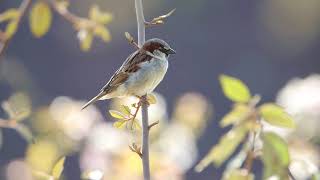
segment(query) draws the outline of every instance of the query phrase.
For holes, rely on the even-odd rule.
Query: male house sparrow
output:
[[[152,92],[162,80],[167,71],[168,65],[168,58],[170,54],[175,54],[175,52],[167,43],[160,39],[154,38],[146,41],[142,47],[130,55],[125,61],[122,65],[114,74],[105,86],[101,89],[100,93],[83,106],[82,109],[84,109],[88,106],[97,101],[117,97],[132,96],[136,96],[140,97],[144,95]]]

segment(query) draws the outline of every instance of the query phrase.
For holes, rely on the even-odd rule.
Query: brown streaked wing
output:
[[[150,61],[152,58],[152,57],[146,54],[145,51],[140,49],[131,54],[122,65],[115,73],[111,78],[107,84],[100,90],[109,93],[116,89],[119,86],[125,82],[128,78],[130,74],[135,72],[140,69],[139,64],[146,61]]]

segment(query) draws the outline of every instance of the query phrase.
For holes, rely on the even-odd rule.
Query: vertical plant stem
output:
[[[150,180],[150,174],[149,155],[149,132],[148,113],[148,108],[147,101],[147,97],[146,95],[142,97],[142,136],[142,158],[143,170],[144,180]]]
[[[144,180],[150,180],[150,175],[149,154],[149,133],[148,112],[147,95],[145,95],[141,97],[142,109],[142,158],[143,172]],[[137,20],[138,32],[138,43],[139,47],[142,47],[145,41],[145,20],[143,10],[142,0],[135,0],[135,7]]]
[[[143,10],[142,0],[135,0],[135,7],[137,20],[138,32],[138,43],[139,47],[142,47],[143,43],[144,45],[145,39],[145,20]]]

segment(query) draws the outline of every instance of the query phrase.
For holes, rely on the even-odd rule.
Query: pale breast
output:
[[[125,85],[127,87],[128,95],[136,95],[141,96],[154,90],[162,80],[167,71],[168,67],[168,62],[166,59],[162,58],[160,59],[152,59],[151,61],[142,63],[139,70],[130,76]]]

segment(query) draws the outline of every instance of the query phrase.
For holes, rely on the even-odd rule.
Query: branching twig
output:
[[[145,20],[145,26],[148,27],[152,27],[152,26],[164,24],[164,20],[170,16],[174,13],[176,9],[171,10],[169,13],[168,13],[164,15],[162,15],[160,16],[155,18],[149,22],[146,22]]]
[[[149,125],[148,129],[150,130],[152,127],[160,123],[158,122],[160,121],[157,121]]]
[[[17,124],[18,123],[14,120],[10,120],[0,119],[0,128],[15,128]]]
[[[125,36],[129,43],[135,46],[135,48],[140,49],[139,45],[135,42],[134,38],[132,37],[130,33],[126,32],[125,31]]]
[[[97,23],[86,18],[80,17],[70,12],[67,7],[63,6],[59,6],[59,5],[56,0],[47,0],[47,1],[54,10],[61,16],[70,23],[78,30],[82,27],[93,28],[97,26]]]
[[[31,4],[31,0],[23,0],[19,7],[18,12],[19,10],[19,15],[17,19],[17,28],[19,28],[19,25],[20,27],[22,17],[25,15],[26,11],[30,5]],[[3,54],[4,50],[5,50],[9,43],[12,38],[13,37],[9,38],[8,38],[4,36],[3,35],[5,34],[2,34],[2,40],[1,38],[2,42],[0,44],[0,59]]]

